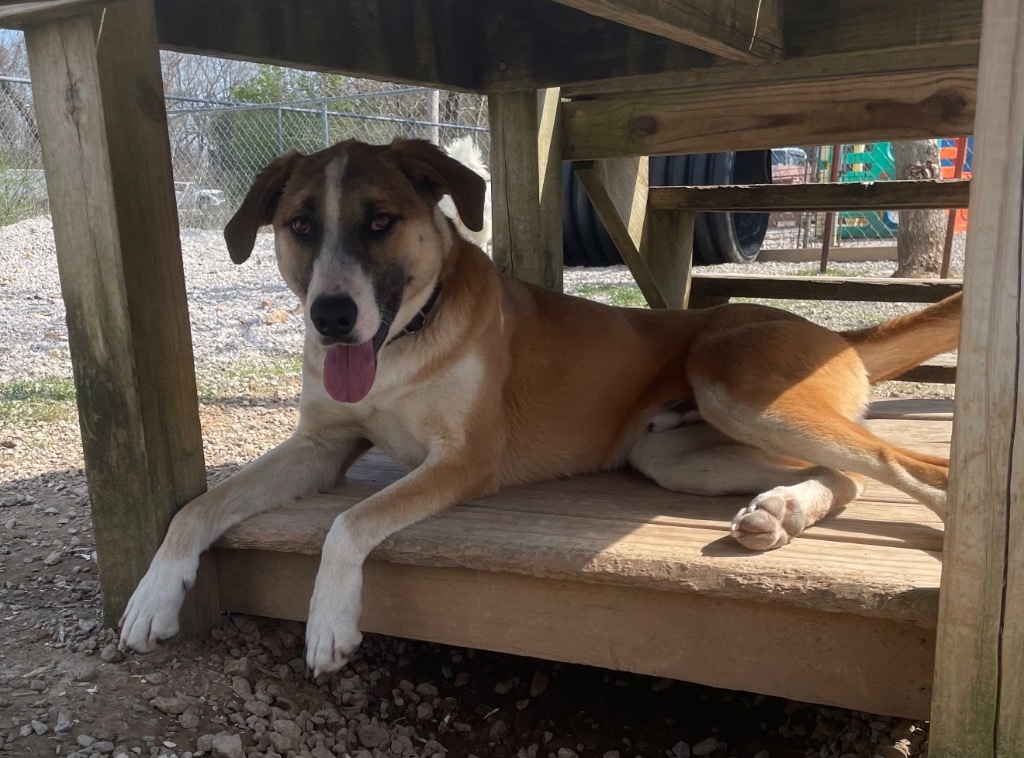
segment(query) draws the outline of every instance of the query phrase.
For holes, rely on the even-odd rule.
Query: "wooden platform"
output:
[[[702,498],[667,492],[633,473],[611,473],[512,489],[449,511],[396,534],[373,553],[365,575],[364,630],[667,676],[724,687],[743,688],[756,681],[760,692],[908,717],[928,717],[943,534],[941,522],[922,505],[889,488],[873,483],[861,500],[782,550],[760,554],[746,552],[728,537],[728,523],[745,498]],[[218,543],[217,560],[222,608],[302,621],[306,614],[323,539],[334,515],[400,476],[401,471],[381,454],[371,454],[352,471],[349,483],[332,493],[307,499],[240,524]],[[877,407],[870,428],[905,446],[936,453],[948,451],[951,425],[946,406],[902,401]]]

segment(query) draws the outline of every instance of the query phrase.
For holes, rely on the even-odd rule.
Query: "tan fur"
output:
[[[387,535],[454,504],[509,486],[631,465],[670,489],[701,494],[746,493],[756,496],[732,522],[732,536],[752,549],[777,548],[860,494],[866,475],[896,486],[943,513],[949,462],[892,447],[858,425],[872,382],[949,348],[959,326],[958,296],[918,313],[859,333],[837,334],[784,311],[752,305],[725,306],[699,311],[657,311],[615,308],[550,292],[499,274],[484,254],[459,236],[435,206],[448,193],[467,225],[481,224],[482,179],[425,143],[400,142],[383,149],[348,142],[312,156],[282,158],[261,175],[225,233],[234,260],[246,259],[258,224],[273,222],[281,274],[302,300],[355,285],[386,299],[393,293],[380,285],[391,281],[402,295],[394,313],[360,314],[388,331],[370,394],[352,405],[333,401],[323,388],[324,341],[307,321],[300,422],[293,437],[181,510],[125,614],[122,646],[144,651],[177,630],[177,611],[203,550],[231,525],[261,510],[334,485],[347,467],[373,443],[410,469],[410,474],[337,517],[325,543],[307,625],[307,662],[316,673],[339,669],[357,644],[362,561]],[[439,284],[441,295],[420,333],[397,337]],[[399,219],[386,235],[368,235],[366,225],[382,211]],[[309,214],[322,236],[294,233],[292,222]]]

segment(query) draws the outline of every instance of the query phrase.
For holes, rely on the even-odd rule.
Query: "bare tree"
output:
[[[898,265],[894,277],[938,277],[941,267],[942,254],[946,225],[946,212],[941,210],[918,210],[914,211],[901,211],[897,241]],[[938,142],[934,140],[892,142],[897,179],[942,179]]]

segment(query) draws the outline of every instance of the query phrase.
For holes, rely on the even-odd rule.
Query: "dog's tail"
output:
[[[860,355],[872,384],[893,378],[937,355],[957,348],[960,334],[961,294],[957,293],[920,311],[897,318],[872,327],[842,333]]]

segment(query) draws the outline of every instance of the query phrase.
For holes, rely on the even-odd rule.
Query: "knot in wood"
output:
[[[648,137],[654,135],[658,130],[658,124],[655,117],[648,115],[638,115],[630,118],[628,122],[628,129],[631,135],[637,137]]]

